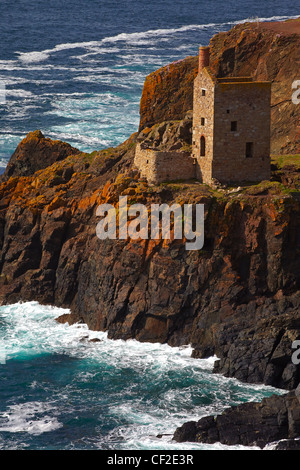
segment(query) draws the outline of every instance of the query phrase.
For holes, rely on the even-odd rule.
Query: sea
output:
[[[145,78],[149,73],[169,63],[198,53],[199,45],[207,45],[215,33],[228,30],[236,24],[248,21],[274,21],[300,17],[300,1],[264,0],[225,1],[131,0],[0,0],[0,174],[18,144],[30,131],[40,129],[46,137],[63,140],[85,152],[91,152],[120,144],[139,128],[139,104]],[[110,340],[105,332],[89,331],[86,325],[62,325],[55,321],[56,317],[68,311],[52,306],[41,306],[37,301],[0,306],[0,450],[225,450],[233,449],[218,443],[211,445],[185,443],[179,444],[172,441],[172,433],[184,422],[219,413],[229,406],[245,402],[256,401],[281,391],[268,386],[247,384],[212,373],[215,356],[207,359],[193,359],[191,346],[175,347],[157,343],[140,343],[134,340]]]

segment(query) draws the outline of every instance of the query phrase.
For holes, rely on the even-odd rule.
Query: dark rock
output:
[[[286,450],[300,450],[300,438],[298,439],[289,439],[283,440],[275,444],[271,445],[271,449],[274,450],[281,450],[279,451]]]
[[[264,448],[268,443],[285,439],[292,439],[287,446],[292,447],[292,441],[300,436],[300,402],[296,392],[292,391],[285,395],[274,395],[268,398],[263,399],[261,403],[252,402],[243,404],[226,409],[221,415],[205,417],[196,422],[185,424],[176,430],[174,434],[173,439],[179,442],[189,441],[207,443],[211,444],[217,442],[230,446],[233,445],[256,446]],[[285,444],[277,444],[282,447]]]
[[[195,437],[197,432],[197,423],[193,421],[191,421],[183,424],[181,427],[177,428],[175,432],[173,437],[175,441],[180,442],[191,441],[195,441]]]
[[[66,324],[64,323],[69,323],[71,318],[71,315],[69,314],[63,314],[59,316],[58,316],[55,320],[59,323]]]
[[[45,138],[41,131],[38,130],[34,132],[30,132],[21,142],[11,157],[5,171],[1,177],[1,181],[7,181],[10,177],[21,176],[27,176],[32,174],[53,164],[54,162],[62,160],[71,155],[79,154],[79,150],[64,142],[52,140],[48,138]],[[61,184],[65,179],[56,175],[57,182],[52,185]]]

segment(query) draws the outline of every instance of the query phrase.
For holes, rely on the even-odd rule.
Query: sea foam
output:
[[[79,42],[58,44],[54,48],[41,51],[35,51],[23,53],[21,52],[17,52],[21,61],[28,64],[32,63],[41,62],[47,60],[51,54],[72,49],[90,49],[97,48],[108,43],[124,42],[132,44],[144,44],[136,42],[148,39],[154,39],[161,40],[161,38],[184,32],[197,30],[235,25],[248,22],[277,21],[281,21],[298,18],[298,16],[275,16],[262,18],[262,17],[253,18],[253,17],[230,22],[218,23],[191,24],[176,28],[170,28],[152,29],[140,32],[127,33],[123,33],[113,36],[106,37],[98,41]]]
[[[85,438],[93,448],[150,449],[181,449],[204,448],[199,444],[180,444],[172,442],[172,432],[185,422],[221,412],[232,404],[261,399],[273,393],[280,393],[273,388],[260,385],[249,385],[211,373],[216,357],[198,360],[191,357],[192,349],[190,345],[175,347],[158,343],[141,343],[133,339],[125,341],[109,339],[106,332],[90,331],[85,324],[68,325],[56,322],[55,317],[69,310],[46,306],[42,306],[35,301],[0,307],[0,356],[6,356],[5,364],[0,365],[0,377],[10,377],[10,371],[19,370],[23,363],[32,370],[30,376],[20,376],[22,383],[21,395],[15,404],[3,401],[0,410],[0,432],[23,433],[30,435],[41,435],[46,432],[51,433],[53,440],[64,434],[66,423],[74,422],[74,433],[86,422]],[[211,448],[223,448],[219,443]],[[95,435],[95,429],[99,429],[96,437],[88,437]],[[164,435],[160,440],[157,435]]]
[[[25,403],[14,405],[10,405],[5,412],[0,413],[0,432],[8,432],[12,433],[23,432],[34,435],[38,435],[59,429],[62,425],[55,416],[51,416],[51,407],[48,403],[34,402],[25,402]]]

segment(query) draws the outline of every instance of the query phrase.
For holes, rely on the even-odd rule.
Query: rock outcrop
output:
[[[274,442],[274,449],[299,449],[299,440],[295,439],[300,437],[300,404],[299,389],[282,396],[274,395],[268,398],[263,399],[260,403],[255,402],[245,403],[225,410],[221,415],[204,417],[197,422],[189,422],[178,428],[175,432],[173,437],[175,441],[180,442],[191,441],[211,444],[218,442],[227,445],[257,446],[263,448],[269,444]],[[286,440],[286,442],[277,443],[277,441]]]
[[[64,142],[58,141],[54,141],[48,138],[45,138],[41,131],[30,132],[21,142],[11,157],[3,175],[1,175],[1,181],[7,181],[10,177],[27,176],[32,174],[41,169],[43,169],[55,162],[65,159],[68,155],[75,155],[79,153],[79,150]]]
[[[113,151],[108,150],[90,155],[82,153],[68,157],[30,175],[11,177],[0,185],[0,222],[1,244],[0,279],[1,303],[11,303],[21,300],[35,299],[43,303],[70,306],[78,287],[78,268],[82,260],[81,255],[89,237],[89,221],[94,211],[98,195],[110,178],[115,178],[120,168],[118,163],[130,145],[126,143]],[[25,160],[31,153],[32,133],[18,145]],[[41,137],[35,147],[35,154],[42,155],[45,142]],[[93,217],[91,232],[95,233],[95,217]],[[51,140],[47,138],[47,144],[51,145]],[[34,159],[31,163],[34,172]],[[33,135],[40,135],[39,130]],[[127,167],[124,159],[123,166]],[[57,142],[53,142],[55,149]]]
[[[142,143],[144,148],[150,148],[155,150],[168,151],[185,150],[191,153],[192,149],[192,123],[193,117],[191,111],[188,111],[183,117],[183,119],[178,121],[165,121],[161,123],[155,124],[150,128],[147,127],[140,132],[137,137],[137,141]]]
[[[174,62],[154,72],[147,76],[144,85],[140,105],[140,124],[139,131],[151,127],[156,124],[166,121],[179,120],[183,119],[187,111],[191,110],[193,106],[193,82],[198,72],[198,57],[187,57],[189,58]]]

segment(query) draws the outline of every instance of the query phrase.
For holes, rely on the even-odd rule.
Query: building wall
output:
[[[214,82],[208,68],[203,68],[194,81],[194,95],[193,118],[193,156],[197,161],[197,178],[204,183],[210,183],[212,176],[213,144],[214,138]],[[200,142],[201,136],[205,136],[205,156],[200,156]],[[202,89],[205,89],[205,96],[202,96]],[[201,120],[202,117],[204,120],[204,126]]]
[[[237,77],[217,80],[212,74],[209,67],[205,66],[200,71],[194,82],[193,131],[192,156],[184,152],[164,152],[142,147],[142,143],[137,145],[135,159],[135,164],[140,171],[142,176],[152,183],[159,183],[165,181],[191,179],[196,178],[206,184],[211,184],[214,178],[223,183],[231,183],[255,182],[270,179],[270,126],[271,82],[254,82],[249,78]],[[201,155],[201,136],[205,137],[205,156]],[[246,143],[252,146],[252,156],[246,156]],[[236,129],[232,127],[232,123],[236,123]]]
[[[158,184],[165,181],[182,180],[187,180],[196,178],[196,166],[192,158],[189,153],[172,151],[164,152],[142,147],[139,142],[136,147],[136,150],[134,162],[135,166],[139,169],[141,176],[146,178],[149,183]]]
[[[155,151],[147,148],[145,149],[142,148],[140,143],[137,143],[135,152],[134,165],[139,169],[141,177],[146,178],[148,182],[154,182],[156,179],[156,170],[155,163],[156,165]]]
[[[212,176],[221,182],[240,182],[247,181],[252,182],[270,179],[270,118],[271,84],[267,82],[242,82],[231,82],[217,83],[215,90],[214,137]],[[246,158],[246,142],[253,143],[253,154],[252,158]],[[237,130],[231,130],[231,122],[236,122]]]

